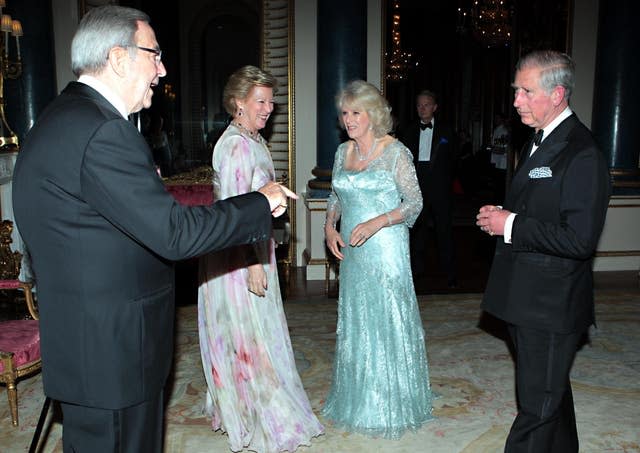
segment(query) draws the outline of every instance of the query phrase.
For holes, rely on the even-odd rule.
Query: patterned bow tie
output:
[[[432,123],[430,122],[426,124],[424,123],[420,123],[420,128],[421,130],[425,130],[427,128],[432,128]]]
[[[534,134],[533,141],[536,146],[540,146],[540,144],[542,140],[544,131],[541,129]]]

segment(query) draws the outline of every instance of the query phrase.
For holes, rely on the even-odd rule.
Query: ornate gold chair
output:
[[[26,319],[12,320],[0,322],[0,382],[7,385],[7,393],[13,425],[18,427],[18,399],[16,381],[22,377],[36,372],[41,369],[40,342],[38,315],[32,291],[34,285],[30,282],[25,282],[18,279],[21,263],[22,254],[18,252],[12,252],[10,247],[13,224],[10,220],[5,220],[0,223],[0,291],[14,290],[22,292],[30,315],[32,319]]]

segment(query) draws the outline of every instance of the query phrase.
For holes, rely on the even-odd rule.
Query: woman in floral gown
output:
[[[392,125],[389,105],[374,86],[363,81],[353,81],[338,95],[337,104],[340,120],[350,139],[339,146],[335,156],[332,178],[332,192],[328,201],[325,230],[328,249],[341,261],[336,349],[332,384],[322,414],[344,429],[374,436],[397,438],[408,429],[415,430],[432,418],[432,399],[423,329],[411,275],[408,230],[422,209],[422,199],[410,151],[400,142],[388,135]]]
[[[323,428],[313,413],[296,368],[279,288],[273,240],[254,245],[235,247],[201,258],[198,300],[198,320],[202,361],[208,388],[205,405],[206,413],[211,416],[213,429],[228,433],[231,451],[239,451],[245,448],[260,452],[295,451],[299,445],[310,445],[310,439],[323,433]],[[264,128],[273,108],[274,77],[254,66],[245,66],[232,74],[224,90],[223,98],[225,109],[234,117],[215,146],[212,159],[214,174],[213,182],[215,199],[222,199],[255,190],[275,178],[273,163],[265,141],[258,131]]]

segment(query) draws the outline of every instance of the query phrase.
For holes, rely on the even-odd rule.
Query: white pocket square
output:
[[[538,167],[531,170],[528,175],[530,179],[551,178],[552,176],[552,170],[548,167]]]

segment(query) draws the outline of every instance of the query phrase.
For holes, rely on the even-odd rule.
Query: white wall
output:
[[[316,115],[317,105],[317,0],[295,0],[294,10],[295,18],[294,26],[295,40],[294,58],[295,66],[294,72],[295,76],[295,160],[296,182],[295,190],[300,196],[307,191],[307,181],[313,178],[311,171],[316,165],[317,133]],[[301,199],[296,205],[296,249],[295,264],[300,267],[303,262],[302,256],[307,242],[307,233],[306,210]]]
[[[54,36],[54,44],[56,64],[56,74],[57,88],[58,94],[71,81],[77,80],[71,69],[71,42],[74,34],[77,28],[78,21],[78,0],[52,0],[52,5]]]
[[[295,43],[294,55],[295,67],[295,123],[296,145],[295,149],[296,191],[300,196],[307,191],[307,182],[315,177],[310,173],[316,165],[317,139],[317,125],[316,121],[317,99],[317,0],[296,0],[294,7],[295,19],[294,23]],[[382,89],[381,73],[383,36],[382,35],[382,16],[383,4],[382,0],[368,0],[367,51],[367,80]],[[295,266],[302,266],[304,262],[302,256],[306,246],[311,240],[316,243],[324,239],[320,237],[307,238],[311,231],[317,230],[307,225],[307,211],[301,199],[296,206],[296,247]]]

